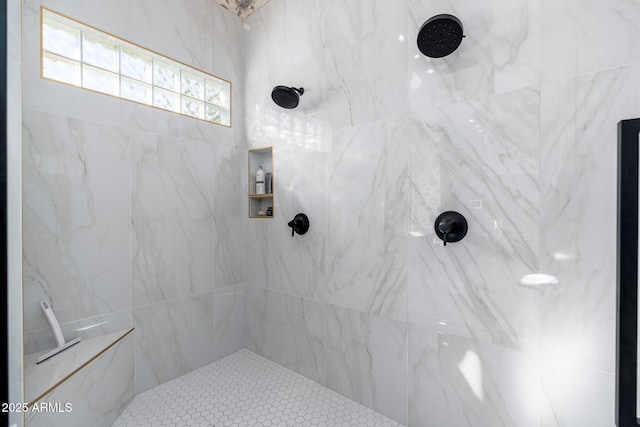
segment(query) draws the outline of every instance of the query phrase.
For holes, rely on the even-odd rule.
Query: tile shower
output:
[[[477,2],[469,0],[272,0],[242,20],[209,0],[127,2],[24,0],[22,5],[22,73],[24,354],[47,349],[51,340],[36,303],[50,299],[66,331],[82,330],[86,337],[135,326],[131,364],[138,394],[245,348],[300,374],[408,426],[610,426],[614,424],[615,251],[615,146],[617,120],[640,116],[639,8],[623,0],[526,0]],[[38,17],[42,5],[233,82],[233,128],[222,127],[40,79]],[[246,149],[274,146],[274,219],[246,219]],[[423,21],[442,12],[460,17],[467,36],[456,54],[434,61],[418,54],[414,40]],[[434,238],[433,220],[445,209],[464,213],[470,230],[464,241],[444,247]],[[298,109],[280,110],[268,96],[280,84],[306,88]],[[292,237],[286,223],[299,211],[308,214],[312,225],[307,235]],[[558,284],[532,287],[521,285],[521,277],[538,271],[558,277]]]

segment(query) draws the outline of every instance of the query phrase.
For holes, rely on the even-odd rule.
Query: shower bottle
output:
[[[256,194],[265,194],[265,171],[264,171],[262,166],[260,165],[258,170],[256,173]]]

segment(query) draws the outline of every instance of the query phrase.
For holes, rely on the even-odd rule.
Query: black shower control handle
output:
[[[297,233],[301,235],[306,234],[309,228],[309,220],[307,216],[303,213],[298,213],[294,218],[294,219],[289,222],[288,225],[292,230],[292,237]]]
[[[452,243],[457,242],[463,239],[467,233],[468,225],[465,218],[460,213],[452,211],[448,211],[439,215],[434,224],[435,234],[444,242],[442,246],[447,246],[447,243]]]
[[[444,243],[444,246],[446,246],[448,239],[448,235],[454,232],[456,227],[455,228],[456,224],[453,220],[447,219],[440,221],[438,225],[438,229],[442,232],[443,236],[442,239]]]

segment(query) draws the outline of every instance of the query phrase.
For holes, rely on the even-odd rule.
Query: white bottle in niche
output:
[[[264,171],[262,166],[260,165],[258,170],[256,173],[256,194],[265,194],[265,171]]]

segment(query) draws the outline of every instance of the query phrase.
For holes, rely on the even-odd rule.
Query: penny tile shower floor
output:
[[[227,426],[231,427],[250,426],[254,427],[275,426],[315,426],[402,427],[402,425],[313,381],[247,350],[243,350],[180,377],[137,395],[113,425],[117,427],[126,426]]]

